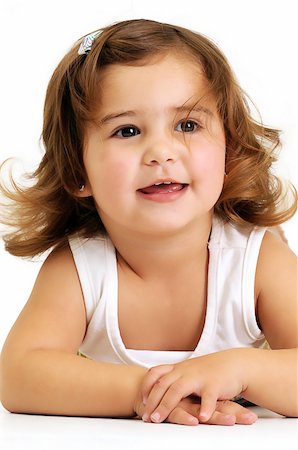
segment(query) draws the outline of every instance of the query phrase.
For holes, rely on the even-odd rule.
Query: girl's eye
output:
[[[186,120],[188,121],[181,122],[177,125],[176,130],[184,133],[196,131],[199,127],[198,123],[197,123],[192,120]]]
[[[126,138],[133,137],[139,134],[140,134],[140,130],[136,127],[132,126],[127,126],[121,128],[114,133],[114,137],[115,136],[122,138]]]

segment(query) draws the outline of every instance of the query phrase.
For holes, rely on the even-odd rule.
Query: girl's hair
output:
[[[224,126],[226,141],[226,180],[220,197],[215,206],[215,212],[225,220],[237,224],[252,224],[264,226],[278,225],[294,215],[297,203],[296,189],[291,185],[287,192],[292,192],[294,199],[286,204],[284,190],[280,180],[269,171],[276,158],[274,154],[280,143],[278,131],[264,126],[251,117],[245,94],[240,88],[224,55],[209,39],[199,33],[177,26],[142,19],[124,21],[101,29],[88,54],[79,55],[78,50],[81,40],[66,54],[54,72],[48,86],[44,109],[44,119],[42,135],[45,153],[39,167],[31,176],[32,184],[23,188],[11,179],[13,190],[2,183],[1,190],[9,200],[8,214],[1,221],[14,229],[4,235],[6,249],[16,256],[34,256],[56,246],[65,244],[69,235],[79,231],[84,236],[90,237],[103,228],[92,197],[80,198],[75,194],[86,178],[83,160],[84,132],[87,122],[94,119],[99,95],[99,75],[103,66],[114,64],[140,65],[156,55],[173,51],[194,58],[202,68],[217,103],[218,110]]]

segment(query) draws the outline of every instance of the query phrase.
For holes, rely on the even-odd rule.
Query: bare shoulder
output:
[[[44,262],[42,266],[40,271],[39,276],[53,276],[63,279],[65,276],[70,277],[76,277],[76,270],[72,254],[69,245],[61,248],[54,249],[48,256]]]
[[[75,352],[82,341],[86,328],[86,316],[83,295],[70,248],[66,247],[54,251],[47,257],[40,270],[28,301],[12,329],[6,343],[9,347],[13,347],[15,351],[27,351],[37,348],[49,348]]]
[[[256,277],[257,307],[257,313],[260,324],[267,339],[272,348],[287,348],[297,346],[297,257],[283,240],[270,232],[266,232],[261,247],[257,266]]]
[[[50,295],[51,299],[52,304],[62,296],[65,304],[66,299],[71,298],[75,299],[82,296],[80,284],[73,257],[69,246],[67,246],[62,248],[54,250],[46,259],[42,266],[35,283],[30,299],[36,294],[39,296],[41,292],[42,294],[40,301],[45,301]]]

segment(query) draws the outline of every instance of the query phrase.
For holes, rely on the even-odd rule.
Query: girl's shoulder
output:
[[[271,285],[273,283],[272,276],[279,273],[284,272],[285,268],[289,270],[297,265],[297,257],[289,246],[286,238],[282,230],[277,228],[272,229],[268,228],[264,234],[258,260],[258,269],[264,278],[266,275]]]
[[[255,286],[257,299],[257,314],[263,331],[272,349],[273,348],[286,348],[297,345],[297,257],[282,238],[271,231],[267,231],[264,236],[260,250],[258,259],[255,282]]]

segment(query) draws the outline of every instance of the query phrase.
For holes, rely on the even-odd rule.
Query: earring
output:
[[[83,192],[85,188],[85,185],[84,184],[80,184],[79,189],[80,192]]]

